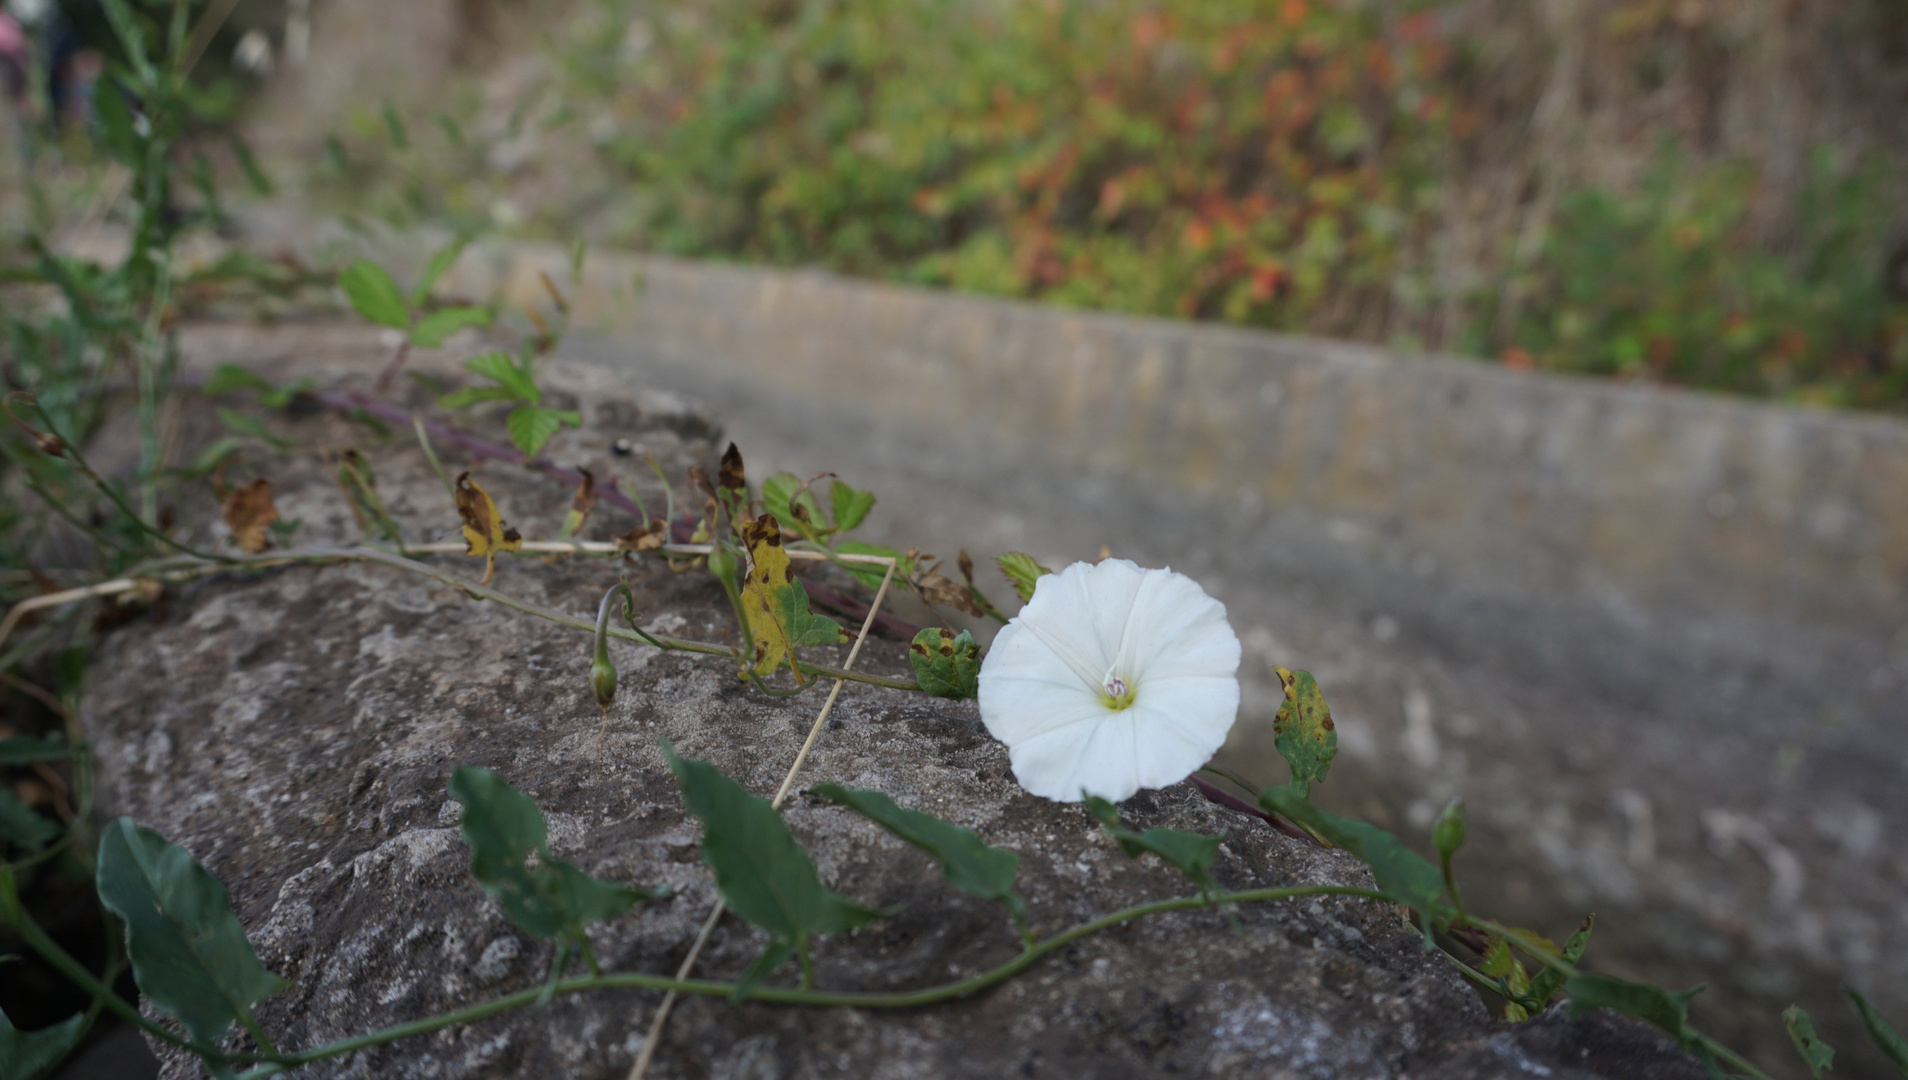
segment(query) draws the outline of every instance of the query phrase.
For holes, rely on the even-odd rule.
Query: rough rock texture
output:
[[[546,810],[556,854],[608,879],[672,886],[674,897],[597,928],[591,940],[607,968],[668,973],[679,963],[716,896],[657,746],[663,737],[766,794],[779,782],[821,704],[821,693],[771,700],[737,683],[724,660],[613,645],[624,687],[606,720],[588,694],[588,637],[383,566],[301,566],[198,583],[104,644],[86,700],[107,813],[130,815],[187,848],[224,881],[264,961],[293,985],[259,1010],[284,1047],[304,1047],[538,984],[552,949],[514,930],[470,878],[445,780],[457,763],[488,766],[528,792]],[[1645,1028],[1611,1017],[1502,1026],[1387,905],[1322,898],[1243,908],[1237,935],[1212,911],[1158,916],[1081,941],[1004,985],[965,1001],[900,1013],[682,1001],[667,1029],[651,1076],[760,1078],[1230,1075],[1240,1077],[1699,1077],[1701,1069]],[[1187,885],[1155,862],[1130,863],[1077,809],[1024,794],[971,706],[851,683],[797,785],[827,780],[880,789],[1021,853],[1021,887],[1043,934],[1137,903],[1186,893]],[[929,986],[972,974],[1011,957],[1017,944],[999,908],[949,888],[929,861],[846,812],[797,794],[786,815],[838,892],[900,913],[817,948],[817,985],[870,990]],[[623,1076],[660,995],[631,991],[575,997],[308,1068],[299,1075],[353,1077]],[[1231,833],[1215,870],[1224,888],[1368,880],[1359,865],[1212,806],[1183,784],[1128,801],[1133,823]],[[610,439],[644,439],[671,470],[709,451],[713,424],[626,388],[574,385],[596,424],[555,447],[556,454],[611,470]],[[644,561],[627,572],[649,624],[687,638],[727,640],[727,607],[708,578]],[[619,571],[603,563],[514,559],[499,566],[497,588],[554,609],[587,614]],[[384,496],[417,536],[451,532],[448,499],[413,447],[399,441],[373,454]],[[353,533],[343,502],[314,461],[266,463],[303,542]],[[543,480],[490,466],[481,475],[509,519],[531,537],[552,534],[568,496]],[[731,917],[719,926],[698,972],[733,978],[761,946],[760,936]],[[878,640],[860,658],[869,671],[906,673],[903,645]],[[333,417],[297,420],[299,438],[368,442]],[[600,510],[593,536],[629,527]],[[166,1076],[196,1075],[196,1064],[173,1057]],[[470,561],[442,557],[475,579]]]

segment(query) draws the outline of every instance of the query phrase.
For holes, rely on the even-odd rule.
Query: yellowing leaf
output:
[[[225,497],[222,508],[222,517],[237,547],[249,554],[258,554],[271,546],[269,527],[280,515],[273,502],[271,483],[262,477],[230,491]]]
[[[480,584],[489,584],[494,572],[496,551],[519,551],[523,541],[519,532],[504,522],[495,504],[485,491],[471,479],[467,471],[459,474],[455,482],[455,501],[463,526],[462,531],[467,543],[467,555],[486,557],[486,572]]]
[[[785,661],[800,683],[806,680],[795,662],[796,647],[838,643],[850,638],[832,619],[810,612],[808,594],[793,575],[789,558],[783,547],[780,529],[772,515],[764,514],[742,525],[741,532],[750,560],[740,597],[754,651],[753,673],[760,678],[773,674]]]
[[[1275,668],[1283,687],[1284,700],[1274,720],[1275,746],[1291,767],[1293,789],[1302,797],[1308,797],[1310,784],[1325,779],[1337,747],[1335,725],[1325,700],[1312,675],[1304,671],[1293,672],[1283,668]]]

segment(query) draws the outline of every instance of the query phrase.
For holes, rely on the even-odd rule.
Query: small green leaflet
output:
[[[847,540],[834,545],[834,551],[839,554],[873,555],[896,559],[895,576],[898,581],[910,575],[916,570],[917,562],[895,549],[858,540]],[[886,573],[886,566],[852,563],[844,566],[861,583],[871,588],[878,588]]]
[[[667,764],[678,780],[687,809],[704,823],[702,854],[727,905],[741,917],[772,935],[769,949],[737,985],[734,996],[741,1000],[777,966],[797,951],[806,956],[811,935],[844,932],[883,916],[884,912],[864,907],[836,894],[822,884],[812,858],[799,846],[779,813],[765,800],[751,793],[706,761],[679,758],[666,740],[661,745]]]
[[[1819,1080],[1824,1072],[1831,1070],[1835,1051],[1818,1037],[1808,1014],[1798,1006],[1791,1005],[1781,1015],[1792,1042],[1808,1067],[1813,1078]]]
[[[506,418],[506,426],[513,441],[528,459],[534,459],[551,438],[566,424],[576,427],[581,427],[582,417],[578,412],[548,408],[534,405],[525,405],[512,410]]]
[[[1275,668],[1283,687],[1284,700],[1273,722],[1276,747],[1291,767],[1291,787],[1302,797],[1308,797],[1311,783],[1324,780],[1337,748],[1337,737],[1329,709],[1312,675],[1307,672]]]
[[[1563,985],[1564,975],[1554,967],[1546,966],[1531,979],[1530,996],[1538,1010],[1544,1008]],[[1595,918],[1594,914],[1585,917],[1578,930],[1568,938],[1561,954],[1563,960],[1573,966],[1579,962],[1584,953],[1593,930]]]
[[[59,835],[61,830],[57,824],[32,809],[16,797],[8,787],[0,784],[0,838],[11,842],[31,852],[39,852],[49,842]]]
[[[422,307],[437,283],[455,262],[469,242],[469,237],[460,237],[433,253],[412,292],[410,302],[412,307]]]
[[[1176,830],[1155,828],[1138,833],[1120,823],[1118,807],[1099,796],[1087,796],[1085,802],[1087,811],[1099,820],[1130,859],[1150,852],[1176,868],[1196,885],[1204,896],[1212,897],[1218,890],[1209,870],[1225,835],[1205,836]]]
[[[490,313],[481,307],[445,307],[422,317],[412,331],[411,338],[415,344],[429,348],[437,348],[453,333],[466,327],[489,325]]]
[[[448,792],[464,806],[461,832],[472,852],[471,873],[517,926],[538,937],[582,939],[585,925],[620,915],[637,903],[667,895],[666,887],[647,891],[593,878],[575,866],[550,855],[544,818],[533,801],[489,770],[460,765],[451,776]]]
[[[394,280],[384,268],[367,259],[359,259],[347,266],[340,276],[339,283],[354,309],[364,318],[379,325],[398,330],[407,330],[410,322],[410,312]]]
[[[957,635],[945,628],[929,627],[920,631],[910,644],[909,659],[922,689],[934,696],[960,700],[977,698],[980,663],[979,649],[970,632],[963,630]]]
[[[1862,994],[1852,988],[1844,989],[1856,1007],[1868,1033],[1877,1046],[1903,1076],[1908,1078],[1908,1041],[1878,1013]]]
[[[1674,992],[1605,975],[1580,972],[1567,980],[1563,989],[1570,999],[1570,1015],[1572,1019],[1599,1008],[1606,1008],[1649,1022],[1669,1034],[1687,1049],[1694,1042],[1687,1018],[1689,1002],[1705,987],[1699,986],[1687,991]]]
[[[85,1013],[77,1014],[56,1025],[34,1032],[19,1032],[4,1013],[0,1011],[0,1080],[24,1080],[62,1060],[72,1050],[89,1026]]]
[[[1290,788],[1268,787],[1260,793],[1260,807],[1289,818],[1328,841],[1360,858],[1372,869],[1379,888],[1395,901],[1413,909],[1432,923],[1447,920],[1453,913],[1440,899],[1444,891],[1441,871],[1385,830],[1361,821],[1339,817],[1309,803]]]
[[[1003,903],[1024,932],[1026,914],[1024,902],[1013,890],[1019,856],[1011,851],[986,845],[974,832],[918,811],[897,806],[889,796],[878,791],[849,789],[834,783],[821,783],[810,788],[814,793],[863,815],[902,840],[918,848],[938,860],[949,883],[973,895]]]
[[[821,509],[812,492],[803,489],[801,480],[792,473],[783,472],[772,475],[762,483],[761,493],[764,507],[784,529],[803,535],[815,532],[822,522]],[[799,504],[808,514],[805,521],[798,518],[794,510]]]
[[[860,491],[837,479],[832,482],[831,497],[834,526],[843,532],[855,529],[864,521],[876,502],[876,497],[872,491]]]
[[[514,399],[533,405],[541,401],[541,393],[527,368],[519,366],[513,358],[501,351],[490,351],[465,360],[463,366],[473,373],[493,380]]]
[[[1011,552],[996,557],[996,563],[1011,583],[1023,603],[1030,601],[1034,593],[1038,577],[1053,573],[1025,553]]]
[[[79,752],[80,746],[70,745],[62,741],[24,736],[0,739],[0,765],[17,765],[40,761],[58,760]]]
[[[226,888],[185,851],[124,817],[104,828],[99,844],[96,879],[100,901],[126,923],[127,946],[136,983],[152,1004],[181,1019],[195,1044],[215,1048],[233,1022],[248,1016],[251,1005],[286,985],[262,965],[232,910]]]
[[[201,385],[201,392],[208,395],[216,395],[236,390],[270,391],[274,388],[272,383],[248,369],[232,363],[220,363]]]

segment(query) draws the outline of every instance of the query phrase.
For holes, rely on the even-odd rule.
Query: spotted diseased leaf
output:
[[[98,848],[96,881],[100,901],[125,923],[128,953],[137,985],[151,1003],[181,1020],[195,1044],[216,1047],[232,1024],[248,1017],[251,1005],[286,986],[260,962],[232,910],[226,888],[185,851],[123,817],[103,829]]]
[[[797,647],[840,643],[851,639],[832,619],[810,612],[808,594],[794,576],[775,517],[766,513],[742,526],[742,535],[750,559],[740,596],[754,652],[753,674],[766,678],[786,662],[799,683],[807,680],[796,663]]]
[[[1646,1021],[1672,1036],[1686,1050],[1694,1044],[1694,1034],[1688,1024],[1688,1007],[1691,1000],[1706,987],[1700,985],[1687,991],[1676,992],[1600,974],[1580,972],[1566,980],[1564,990],[1570,1001],[1570,1017],[1574,1019],[1597,1009],[1608,1009]]]
[[[746,471],[743,459],[736,444],[730,442],[720,460],[716,485],[721,490],[746,497],[747,493]]]
[[[1856,1008],[1871,1039],[1903,1077],[1908,1077],[1908,1039],[1886,1021],[1861,993],[1852,988],[1846,988],[1846,992]]]
[[[1324,780],[1337,748],[1335,726],[1324,698],[1313,677],[1308,672],[1274,668],[1283,686],[1284,699],[1274,720],[1275,746],[1291,767],[1291,787],[1302,797],[1308,797],[1311,783]]]
[[[575,427],[581,427],[582,417],[577,411],[555,409],[532,405],[525,405],[512,410],[506,418],[506,427],[514,443],[527,459],[534,459],[554,435],[566,424]]]
[[[22,1032],[15,1028],[7,1016],[0,1011],[0,1080],[26,1080],[63,1060],[77,1044],[90,1025],[84,1012],[50,1027],[32,1032]]]
[[[706,761],[679,758],[667,740],[661,744],[664,756],[682,791],[685,807],[704,824],[702,854],[729,909],[772,936],[769,951],[737,986],[735,994],[739,999],[796,951],[806,957],[812,935],[846,932],[886,914],[858,904],[830,891],[821,881],[813,860],[795,840],[783,818],[768,801],[753,794]]]
[[[1024,553],[1010,552],[996,557],[996,562],[1024,603],[1032,599],[1038,578],[1053,572]]]
[[[572,506],[559,533],[559,538],[568,539],[579,531],[598,502],[598,494],[593,474],[587,469],[578,468],[582,478],[573,496]]]
[[[1208,836],[1175,830],[1154,828],[1139,833],[1121,823],[1117,806],[1099,796],[1085,795],[1085,808],[1099,820],[1127,856],[1136,859],[1147,852],[1155,855],[1184,874],[1208,898],[1219,891],[1211,874],[1211,865],[1224,838],[1224,834]]]
[[[845,532],[855,529],[865,520],[877,501],[873,492],[858,490],[836,478],[831,485],[832,522],[838,530]]]
[[[351,304],[358,314],[369,321],[391,329],[406,330],[410,322],[410,312],[394,280],[384,268],[366,259],[360,259],[347,266],[340,276],[339,283]]]
[[[934,567],[913,577],[912,583],[924,601],[930,604],[954,608],[962,613],[978,617],[984,614],[975,602],[971,590],[967,585],[955,582],[939,572],[938,563]],[[932,558],[931,554],[921,558]]]
[[[855,811],[904,841],[924,851],[939,862],[949,883],[965,892],[1006,905],[1019,927],[1025,925],[1025,905],[1013,889],[1018,863],[1017,853],[987,845],[973,832],[920,811],[900,807],[883,792],[851,789],[831,782],[812,786],[813,793]]]
[[[1541,1011],[1562,987],[1564,980],[1563,974],[1555,968],[1546,966],[1531,979],[1530,995],[1535,1005],[1535,1011]],[[1578,930],[1568,938],[1561,952],[1562,960],[1573,966],[1579,962],[1585,951],[1593,930],[1595,918],[1594,914],[1585,916]]]
[[[18,799],[8,787],[0,784],[0,840],[8,841],[30,852],[38,852],[61,833],[59,826]]]
[[[518,531],[504,522],[494,502],[466,471],[459,474],[454,483],[456,506],[463,524],[462,531],[467,543],[467,554],[474,557],[480,556],[486,558],[486,570],[480,584],[489,584],[494,572],[497,551],[515,552],[522,548],[522,539]]]
[[[226,493],[222,504],[221,513],[233,544],[248,554],[257,554],[271,547],[270,526],[280,515],[273,501],[271,483],[267,478],[259,477]]]
[[[463,306],[439,309],[422,317],[410,334],[414,344],[428,348],[438,348],[452,334],[463,328],[489,325],[490,313],[483,308]]]
[[[461,832],[472,853],[471,873],[517,926],[540,938],[582,940],[587,924],[619,916],[639,902],[667,895],[667,887],[645,890],[596,879],[572,864],[551,856],[544,818],[534,801],[489,770],[460,765],[450,778],[449,793],[463,805]]]
[[[932,695],[957,700],[969,700],[977,697],[980,665],[979,647],[970,632],[963,630],[958,635],[946,628],[929,627],[919,631],[910,645],[909,659],[921,688]]]
[[[1318,836],[1362,859],[1371,869],[1379,887],[1392,901],[1409,907],[1425,919],[1428,939],[1430,926],[1447,921],[1456,913],[1442,901],[1444,885],[1440,870],[1388,832],[1366,822],[1340,817],[1313,805],[1291,788],[1269,787],[1260,792],[1260,807],[1288,818]]]
[[[1823,1073],[1831,1070],[1835,1051],[1816,1034],[1812,1021],[1807,1012],[1792,1004],[1781,1015],[1788,1033],[1798,1053],[1802,1057],[1814,1080],[1819,1080]]]

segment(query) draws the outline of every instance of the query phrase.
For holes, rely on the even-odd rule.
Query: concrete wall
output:
[[[1079,463],[1173,483],[1203,495],[1325,514],[1348,543],[1374,533],[1435,557],[1446,572],[1562,600],[1590,600],[1607,609],[1710,611],[1892,637],[1908,618],[1908,425],[1895,419],[1755,404],[1694,393],[1509,371],[1495,366],[1272,333],[1090,313],[800,273],[595,253],[576,288],[579,323],[635,336],[658,355],[685,364],[713,354],[788,392],[811,395],[850,385],[859,400],[930,426],[1026,445],[1048,463]],[[537,272],[568,281],[567,256],[555,249],[515,246],[472,251],[448,286],[466,292],[546,303]]]

